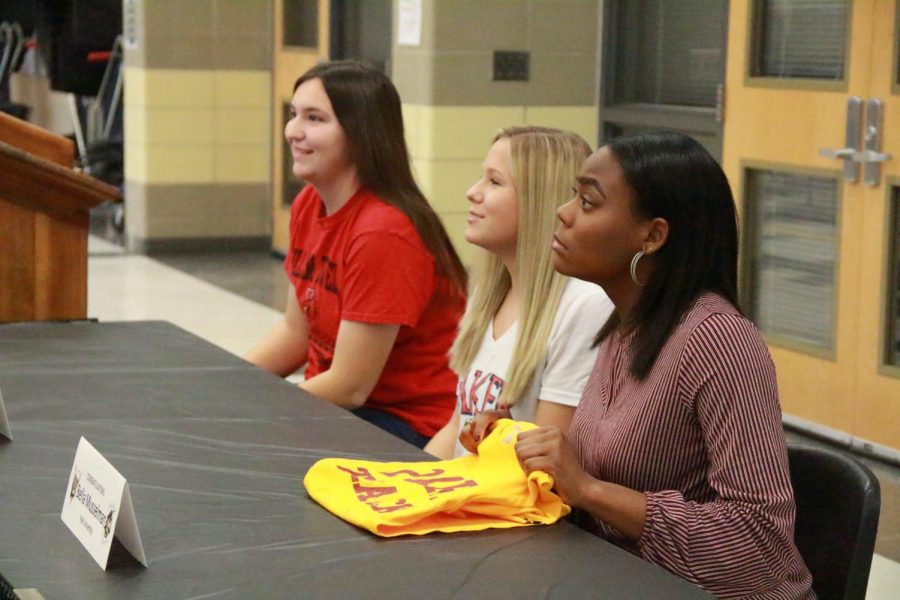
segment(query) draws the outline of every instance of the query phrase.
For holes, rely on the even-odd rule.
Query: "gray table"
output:
[[[339,456],[380,460],[424,460],[421,451],[172,325],[161,322],[0,324],[0,384],[16,441],[0,444],[0,571],[16,588],[36,588],[48,598],[392,598],[573,597],[612,598],[704,598],[706,593],[679,578],[569,524],[467,533],[381,539],[333,517],[308,497],[300,480],[318,458]],[[149,569],[121,556],[103,573],[60,520],[59,513],[77,442],[82,434],[128,479]]]

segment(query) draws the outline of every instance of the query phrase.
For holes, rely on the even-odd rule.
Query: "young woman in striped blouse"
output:
[[[736,306],[738,239],[734,202],[726,177],[712,157],[693,139],[677,134],[644,134],[614,140],[588,158],[578,175],[575,198],[558,210],[560,225],[553,239],[554,267],[561,273],[601,284],[615,305],[615,314],[596,336],[601,348],[566,437],[559,428],[545,427],[520,434],[515,450],[524,469],[549,471],[563,500],[584,512],[588,528],[724,598],[812,598],[811,577],[793,541],[794,506],[773,365],[760,334]]]

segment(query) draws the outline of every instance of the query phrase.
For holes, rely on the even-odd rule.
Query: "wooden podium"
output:
[[[118,189],[73,170],[74,144],[67,139],[0,112],[0,322],[20,321],[84,319],[87,315],[87,239],[90,209],[104,201],[122,197]]]

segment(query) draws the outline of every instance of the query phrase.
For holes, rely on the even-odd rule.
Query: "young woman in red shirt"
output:
[[[284,318],[246,355],[249,361],[283,377],[306,365],[303,389],[348,410],[421,448],[449,420],[455,404],[456,377],[448,366],[448,355],[464,307],[465,271],[440,221],[413,180],[405,141],[400,100],[395,87],[381,71],[356,61],[344,61],[319,64],[297,79],[285,134],[293,160],[293,174],[307,183],[292,204],[289,247],[284,266],[292,286]]]

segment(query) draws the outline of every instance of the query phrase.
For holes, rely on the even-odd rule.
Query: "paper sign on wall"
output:
[[[83,436],[79,441],[65,496],[61,517],[63,521],[99,565],[105,570],[107,565],[114,536],[142,565],[147,566],[126,480]]]
[[[421,42],[422,22],[422,7],[421,0],[399,0],[397,14],[398,14],[397,41],[398,45],[405,46],[419,46]]]
[[[125,0],[122,7],[123,13],[123,43],[125,48],[130,49],[135,49],[139,47],[139,35],[140,31],[139,20],[139,14],[143,12],[143,8],[140,5],[142,0]]]
[[[13,440],[4,401],[3,399],[2,390],[0,390],[0,434],[11,441]]]

